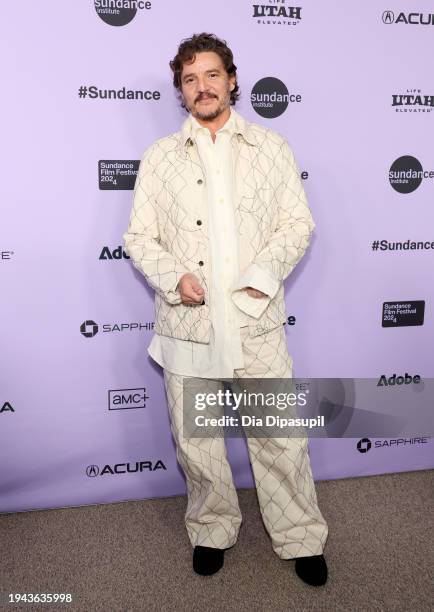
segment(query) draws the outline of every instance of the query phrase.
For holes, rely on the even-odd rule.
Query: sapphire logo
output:
[[[374,448],[389,448],[401,446],[411,446],[421,444],[425,444],[429,443],[430,438],[426,436],[425,437],[403,438],[392,438],[379,440],[375,440],[374,444]],[[360,453],[366,453],[372,448],[372,444],[369,438],[363,438],[357,442],[357,448]]]
[[[96,12],[101,19],[106,23],[113,26],[123,26],[131,22],[134,18],[136,16],[137,10],[151,9],[151,2],[143,0],[94,0],[94,4]]]
[[[106,323],[99,326],[99,325],[92,320],[85,320],[80,326],[80,331],[82,335],[88,338],[94,337],[98,332],[100,327],[101,327],[103,333],[116,332],[135,331],[150,330],[154,329],[154,321],[150,321],[145,323],[136,322],[126,323]]]
[[[370,440],[367,438],[363,438],[357,442],[357,448],[360,453],[364,453],[368,452],[371,448],[372,444]]]
[[[80,331],[82,335],[88,338],[93,337],[97,334],[98,330],[98,325],[92,320],[86,320],[86,321],[82,323],[80,327]]]

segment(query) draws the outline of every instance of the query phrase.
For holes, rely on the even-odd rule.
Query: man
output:
[[[147,352],[163,367],[165,386],[178,460],[186,475],[188,500],[185,523],[193,549],[193,568],[198,574],[211,575],[223,567],[224,551],[235,544],[241,524],[241,515],[223,438],[195,438],[183,435],[183,385],[185,377],[199,378],[210,392],[221,389],[226,378],[292,378],[292,359],[288,354],[283,324],[286,320],[283,283],[305,252],[314,227],[293,154],[282,136],[264,127],[246,122],[232,107],[239,96],[236,70],[231,49],[214,35],[204,33],[183,41],[170,65],[181,102],[189,114],[180,131],[156,141],[143,155],[136,182],[128,231],[124,234],[125,250],[155,291],[155,334]],[[261,438],[253,436],[247,440],[262,517],[276,553],[281,559],[295,559],[296,574],[310,585],[325,584],[328,569],[322,552],[328,535],[327,524],[318,508],[306,438]]]

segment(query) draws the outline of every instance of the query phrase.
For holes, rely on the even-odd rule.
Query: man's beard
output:
[[[229,104],[229,94],[226,100],[222,100],[219,104],[216,109],[212,110],[208,110],[204,109],[203,111],[196,109],[198,108],[194,105],[191,112],[195,118],[205,121],[210,121],[216,119],[219,115],[223,113],[226,108]],[[214,99],[218,99],[215,96]]]

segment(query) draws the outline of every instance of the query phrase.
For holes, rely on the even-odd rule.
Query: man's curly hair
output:
[[[216,35],[208,33],[195,34],[190,38],[182,40],[178,48],[178,51],[174,59],[169,62],[170,67],[173,73],[173,85],[178,91],[180,95],[181,106],[187,110],[182,98],[181,89],[181,74],[184,63],[194,62],[196,53],[213,51],[218,54],[221,59],[227,73],[235,76],[235,86],[230,95],[230,104],[234,106],[240,95],[237,79],[236,66],[233,61],[233,53],[227,45],[226,41],[219,39]]]

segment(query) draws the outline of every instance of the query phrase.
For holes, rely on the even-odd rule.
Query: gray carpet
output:
[[[191,549],[183,523],[186,499],[182,497],[0,515],[0,543],[1,547],[0,592],[73,592],[76,603],[62,606],[8,606],[3,609],[29,610],[42,609],[93,611],[219,611],[223,610],[252,611],[384,611],[433,610],[433,470],[316,482],[319,505],[329,525],[329,534],[325,554],[329,567],[329,581],[324,587],[308,587],[294,573],[294,560],[282,561],[273,552],[262,523],[254,490],[239,490],[239,498],[244,520],[237,545],[225,554],[225,567],[213,577],[199,577],[191,569]]]

